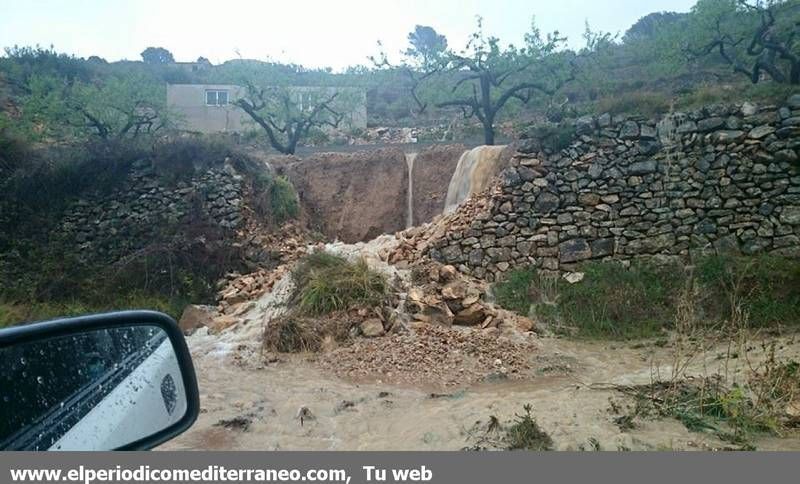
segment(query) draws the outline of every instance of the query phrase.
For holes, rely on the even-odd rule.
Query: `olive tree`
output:
[[[764,77],[768,77],[778,84],[800,85],[800,44],[797,39],[800,34],[800,0],[701,0],[693,7],[690,31],[691,40],[685,47],[691,58],[701,58],[715,54],[732,68],[734,72],[747,76],[754,85]]]
[[[299,142],[309,134],[310,130],[317,128],[339,128],[346,119],[346,114],[355,107],[357,93],[347,88],[315,87],[258,86],[248,82],[245,95],[232,103],[242,109],[265,133],[268,141],[273,148],[284,154],[294,154]]]
[[[103,140],[134,138],[144,135],[153,134],[170,125],[171,117],[166,108],[164,86],[150,77],[132,75],[108,78],[100,82],[65,81],[62,77],[33,75],[26,86],[27,93],[22,100],[23,121],[45,137],[59,137],[72,136],[80,138],[97,137]]]
[[[428,98],[439,108],[457,108],[466,119],[475,118],[482,124],[485,144],[490,145],[495,144],[495,123],[499,114],[513,101],[526,104],[538,94],[552,96],[565,84],[575,78],[575,53],[563,49],[566,39],[556,32],[543,36],[533,22],[529,32],[525,36],[525,46],[518,48],[510,44],[502,48],[499,39],[483,34],[482,18],[478,17],[476,31],[470,37],[465,49],[459,52],[445,48],[432,57],[413,40],[417,37],[408,36],[411,41],[405,56],[404,66],[416,70],[420,79],[428,83],[435,83],[439,89],[427,91]],[[419,59],[432,59],[428,62],[419,63]]]

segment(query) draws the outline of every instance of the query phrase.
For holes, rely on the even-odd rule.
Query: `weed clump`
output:
[[[303,259],[292,274],[296,289],[291,299],[300,314],[309,315],[322,315],[355,307],[375,307],[384,302],[389,292],[389,287],[385,277],[381,274],[369,268],[365,261],[361,260],[352,263],[341,257],[322,252],[316,252]]]
[[[468,432],[469,436],[476,439],[473,445],[464,448],[464,450],[485,450],[489,449],[504,450],[552,451],[554,444],[549,434],[540,427],[532,413],[533,407],[527,403],[523,408],[524,413],[515,415],[514,420],[504,425],[497,416],[491,415],[486,423],[479,421]]]
[[[507,450],[520,450],[543,451],[552,450],[553,446],[552,437],[539,427],[535,419],[531,414],[533,408],[529,403],[523,406],[524,414],[516,416],[514,423],[507,429],[505,438],[507,443]]]
[[[755,449],[752,441],[753,437],[760,434],[779,435],[784,426],[784,410],[759,402],[752,391],[753,386],[725,385],[719,376],[705,378],[685,379],[672,382],[657,382],[630,389],[637,401],[635,408],[637,413],[623,416],[626,421],[649,416],[674,418],[680,422],[691,432],[709,432],[721,440],[740,446],[744,449]]]
[[[285,317],[276,319],[267,324],[264,334],[264,349],[285,353],[308,352],[317,352],[323,348],[326,338],[330,338],[336,341],[344,341],[349,337],[351,328],[356,324],[346,313],[338,313],[325,318],[314,318],[298,316],[294,314],[290,314]]]

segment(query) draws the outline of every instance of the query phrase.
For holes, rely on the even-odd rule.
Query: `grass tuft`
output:
[[[363,259],[352,263],[340,257],[322,252],[318,252],[305,257],[293,273],[296,289],[292,299],[300,314],[313,315],[320,315],[356,307],[374,307],[385,301],[389,291],[388,283],[383,275],[370,269]]]

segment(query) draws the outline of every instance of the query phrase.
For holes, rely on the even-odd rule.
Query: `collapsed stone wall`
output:
[[[786,106],[716,105],[692,112],[671,114],[658,121],[605,115],[580,118],[576,124],[577,137],[569,147],[555,154],[541,150],[535,140],[525,143],[490,192],[470,202],[416,239],[422,241],[416,250],[458,267],[461,271],[493,281],[512,267],[533,265],[549,271],[573,270],[578,262],[594,259],[618,258],[623,259],[652,255],[685,256],[693,250],[728,250],[751,254],[764,252],[800,257],[800,179],[797,162],[800,145],[800,95],[791,97]]]
[[[335,238],[349,243],[373,239],[379,235],[399,231],[405,227],[407,207],[408,173],[404,152],[397,148],[386,148],[352,153],[319,153],[310,155],[302,159],[294,158],[271,160],[278,172],[287,176],[296,189],[301,203],[309,219],[310,225],[329,238]]]

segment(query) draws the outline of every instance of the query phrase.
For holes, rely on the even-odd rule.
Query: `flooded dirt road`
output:
[[[242,344],[222,347],[207,336],[190,337],[201,390],[201,415],[192,429],[162,448],[169,449],[246,450],[457,450],[473,446],[484,430],[491,415],[506,423],[522,412],[523,405],[530,403],[538,423],[552,436],[556,449],[649,450],[705,450],[727,447],[711,434],[690,432],[674,419],[642,420],[633,430],[622,431],[614,422],[611,402],[625,406],[626,398],[612,386],[650,383],[654,374],[669,375],[675,349],[644,345],[578,342],[548,338],[540,339],[541,350],[531,355],[532,372],[528,380],[487,382],[459,389],[393,385],[377,376],[369,381],[348,383],[318,369],[312,355],[280,355],[278,360],[262,364],[255,347]],[[765,356],[754,349],[745,360],[722,360],[719,355],[724,348],[714,348],[692,362],[689,373],[701,374],[718,370],[727,361],[729,375],[744,374],[748,365]],[[757,449],[800,450],[800,439],[795,435],[767,437],[756,440]],[[786,337],[779,343],[779,356],[796,358],[800,353],[800,344]],[[308,414],[301,424],[298,413]]]

